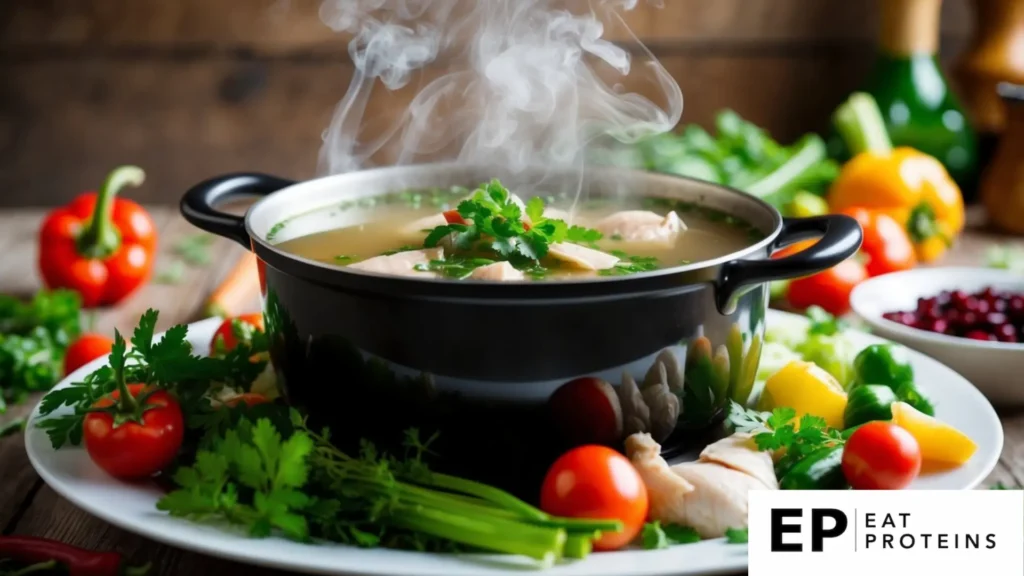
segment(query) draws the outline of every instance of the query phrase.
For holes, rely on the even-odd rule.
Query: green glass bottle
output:
[[[879,3],[882,14],[879,46],[874,67],[864,87],[876,100],[883,114],[893,145],[912,147],[935,157],[941,161],[961,188],[967,201],[973,199],[978,177],[977,137],[957,97],[952,91],[937,58],[940,30],[941,0],[885,0]],[[842,157],[846,152],[837,145],[835,151]]]

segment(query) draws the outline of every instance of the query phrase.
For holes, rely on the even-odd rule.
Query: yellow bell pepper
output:
[[[827,199],[832,213],[855,207],[863,207],[889,214],[905,226],[912,241],[919,261],[932,263],[949,248],[965,224],[964,205],[961,191],[943,165],[935,158],[911,148],[903,147],[893,149],[876,102],[869,94],[856,93],[837,110],[834,121],[854,157],[843,168],[831,187]]]
[[[904,402],[897,402],[890,405],[893,417],[892,422],[907,431],[918,441],[923,461],[947,465],[959,466],[970,460],[977,448],[976,443],[964,433],[951,426],[921,412]]]
[[[797,419],[807,414],[823,418],[829,427],[841,429],[844,423],[844,413],[847,402],[847,395],[837,380],[829,373],[814,363],[802,361],[792,361],[777,372],[768,379],[758,403],[758,410],[767,411],[786,406],[795,410]]]

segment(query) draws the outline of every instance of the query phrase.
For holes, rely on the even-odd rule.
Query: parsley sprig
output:
[[[121,375],[127,383],[142,383],[171,391],[180,403],[188,425],[192,425],[191,419],[211,410],[209,397],[221,387],[230,386],[247,390],[249,386],[264,369],[266,361],[253,362],[250,358],[266,351],[269,343],[263,333],[256,333],[229,352],[218,357],[196,356],[187,338],[187,326],[180,325],[170,328],[159,341],[153,342],[158,313],[150,308],[141,318],[131,337],[131,348],[123,352],[123,357],[116,358],[121,374],[109,365],[102,367],[88,375],[81,381],[48,393],[40,404],[40,415],[46,418],[65,405],[72,408],[72,413],[43,419],[38,423],[47,433],[54,448],[59,448],[66,443],[78,446],[82,438],[82,424],[85,414],[96,402],[116,389]]]
[[[451,237],[454,249],[469,252],[480,249],[481,243],[500,260],[508,261],[518,268],[529,267],[547,255],[550,245],[561,242],[570,242],[592,245],[603,237],[599,231],[578,226],[569,226],[564,220],[544,218],[544,200],[533,196],[525,206],[525,215],[529,220],[529,224],[523,220],[524,211],[504,186],[496,179],[477,189],[470,198],[459,203],[456,211],[467,223],[452,223],[439,226],[431,230],[424,241],[424,247],[434,248],[447,238]]]
[[[241,526],[253,537],[264,537],[276,532],[300,542],[318,538],[365,547],[382,545],[416,549],[453,551],[473,549],[524,555],[548,564],[559,558],[585,556],[598,532],[621,530],[621,523],[615,520],[566,519],[550,516],[501,490],[472,481],[433,472],[424,461],[434,437],[422,442],[416,429],[406,433],[404,458],[381,453],[371,442],[363,441],[358,455],[345,454],[330,443],[329,431],[314,432],[298,412],[290,409],[287,432],[267,418],[241,422],[197,454],[194,465],[181,468],[173,475],[178,488],[159,501],[158,508],[172,515],[196,520],[219,519]]]
[[[728,422],[736,432],[751,433],[759,450],[773,452],[785,450],[785,454],[776,464],[776,472],[788,470],[796,463],[820,449],[845,444],[846,437],[842,431],[829,427],[823,418],[806,414],[797,419],[797,414],[794,409],[785,407],[777,408],[769,413],[746,409],[734,401],[730,407]]]

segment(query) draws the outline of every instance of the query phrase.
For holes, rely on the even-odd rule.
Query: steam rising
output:
[[[605,25],[618,26],[642,48],[626,27],[619,13],[634,8],[638,0],[570,0],[556,3],[549,0],[323,0],[320,19],[335,30],[353,35],[348,49],[356,69],[351,85],[335,112],[320,152],[320,174],[333,174],[379,165],[445,161],[500,167],[503,173],[517,173],[530,166],[583,172],[587,149],[609,135],[624,142],[672,129],[682,113],[682,95],[676,82],[648,52],[642,62],[633,62],[630,52],[604,39]],[[619,84],[628,79],[630,85],[648,83],[657,103],[637,93],[625,93]],[[396,93],[415,95],[402,114],[385,108]]]

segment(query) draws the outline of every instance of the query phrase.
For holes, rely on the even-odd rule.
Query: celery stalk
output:
[[[794,183],[799,181],[802,175],[827,158],[827,151],[824,141],[818,136],[808,136],[801,141],[797,150],[786,162],[775,170],[759,180],[746,187],[745,191],[751,195],[762,199],[785,189]]]
[[[868,151],[880,154],[891,152],[893,146],[887,131],[883,117],[875,99],[870,94],[858,92],[851,95],[836,111],[833,117],[833,121],[837,130],[853,156]]]

